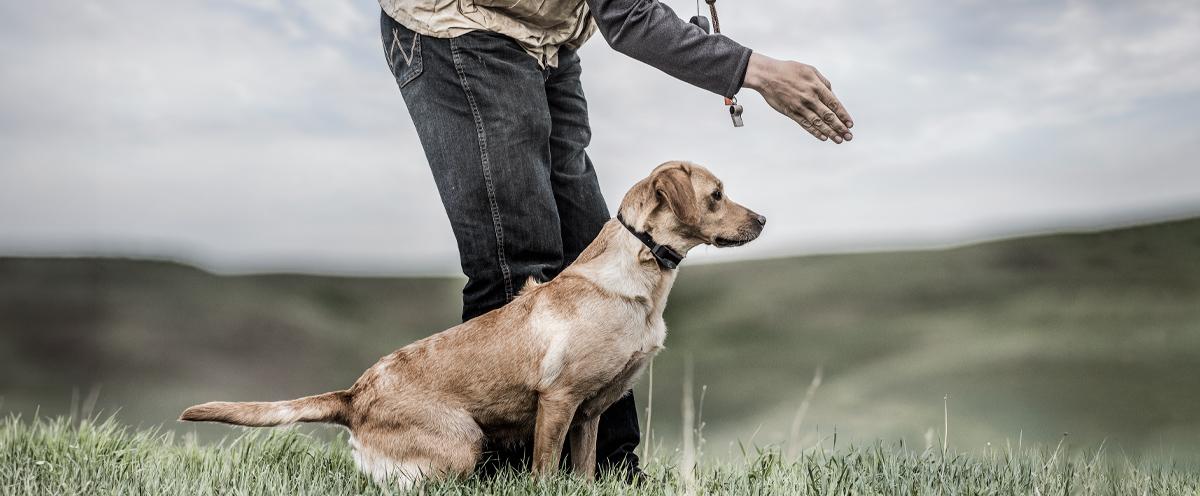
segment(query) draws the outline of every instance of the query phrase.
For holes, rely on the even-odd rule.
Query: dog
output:
[[[740,246],[759,237],[767,219],[726,197],[721,181],[700,165],[680,161],[663,163],[624,196],[617,218],[610,220],[576,261],[547,283],[529,282],[510,304],[402,348],[380,359],[347,390],[276,402],[210,402],[185,409],[180,421],[212,421],[247,426],[272,426],[300,422],[338,423],[350,430],[353,457],[358,468],[381,484],[394,483],[407,489],[426,479],[468,476],[475,467],[485,438],[512,443],[533,442],[532,470],[537,477],[557,472],[566,435],[570,434],[571,470],[590,480],[595,477],[597,428],[600,414],[630,389],[650,360],[663,346],[667,331],[662,314],[677,273],[674,269],[690,249],[703,244],[721,247]]]

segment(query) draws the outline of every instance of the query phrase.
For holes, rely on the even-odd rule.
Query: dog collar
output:
[[[683,259],[685,257],[669,246],[657,243],[649,233],[636,231],[632,226],[625,222],[621,215],[617,215],[617,220],[632,234],[648,248],[655,259],[660,268],[664,270],[671,270],[676,269]]]

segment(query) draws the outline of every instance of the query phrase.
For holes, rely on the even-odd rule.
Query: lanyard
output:
[[[736,96],[724,98],[724,103],[728,108],[734,127],[744,127],[743,117],[742,119],[743,107],[737,101]],[[719,17],[715,5],[717,0],[704,0],[708,5],[712,21],[711,26],[711,31],[717,34],[721,33]],[[706,33],[710,33],[709,20],[700,14],[700,0],[696,0],[697,15],[693,17],[689,22],[702,28]]]

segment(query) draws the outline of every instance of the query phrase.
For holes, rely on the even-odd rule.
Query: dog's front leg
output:
[[[579,402],[567,395],[555,394],[544,394],[539,396],[536,420],[533,459],[533,465],[532,469],[535,475],[543,477],[552,474],[557,470],[565,437]]]
[[[573,471],[588,480],[594,480],[596,467],[596,445],[599,419],[598,415],[574,426],[570,430],[571,447],[570,454]]]

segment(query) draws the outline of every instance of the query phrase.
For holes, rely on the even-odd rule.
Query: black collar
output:
[[[649,233],[637,231],[631,226],[618,214],[617,219],[623,226],[647,247],[655,258],[660,268],[664,270],[669,270],[676,269],[683,259],[685,257],[669,246],[657,243]]]

